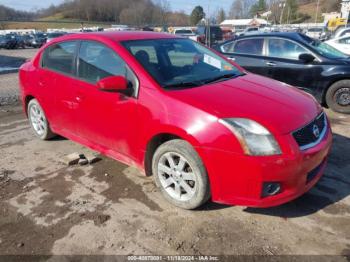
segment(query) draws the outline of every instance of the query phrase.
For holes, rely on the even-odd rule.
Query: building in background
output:
[[[225,20],[219,25],[225,27],[230,27],[235,31],[245,29],[249,27],[264,27],[270,24],[269,23],[267,20],[259,18],[255,18],[251,19],[233,19]]]

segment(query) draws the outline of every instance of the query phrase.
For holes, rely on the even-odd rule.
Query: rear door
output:
[[[247,70],[253,73],[264,75],[266,74],[265,70],[265,66],[264,59],[265,59],[264,54],[265,41],[263,37],[252,37],[250,38],[246,38],[230,42],[225,44],[221,46],[221,52],[230,59],[234,61]]]

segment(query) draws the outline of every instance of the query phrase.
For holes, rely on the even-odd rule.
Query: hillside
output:
[[[323,20],[322,13],[333,12],[339,12],[340,10],[340,0],[320,0],[320,3],[318,17],[318,22],[323,22]],[[314,22],[316,17],[317,1],[313,0],[299,0],[299,7],[298,11],[301,13],[307,14],[311,17],[308,21]]]

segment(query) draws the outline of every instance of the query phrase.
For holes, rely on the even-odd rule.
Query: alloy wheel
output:
[[[334,97],[337,103],[338,104],[342,106],[346,106],[350,105],[350,88],[341,88],[335,92]]]
[[[160,157],[158,164],[158,174],[161,185],[168,194],[170,196],[175,199],[179,201],[187,201],[191,199],[195,194],[197,185],[196,176],[188,160],[183,156],[177,153],[173,152],[167,152]]]
[[[30,106],[29,114],[31,123],[36,133],[40,136],[41,136],[46,132],[47,126],[46,119],[43,113],[41,108],[38,105],[34,104]]]

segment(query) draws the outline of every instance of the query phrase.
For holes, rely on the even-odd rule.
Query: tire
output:
[[[28,104],[27,109],[29,122],[34,132],[40,139],[44,140],[48,140],[53,137],[56,136],[52,131],[46,117],[44,112],[38,101],[36,99],[32,99]]]
[[[327,104],[332,110],[336,112],[349,114],[350,112],[350,80],[342,80],[335,83],[331,86],[329,88],[327,91],[325,99]]]
[[[158,147],[153,156],[152,163],[152,171],[156,185],[159,187],[163,195],[169,202],[178,207],[185,209],[194,209],[207,202],[210,197],[210,189],[209,182],[206,170],[199,156],[190,144],[183,140],[177,139],[166,142]]]

